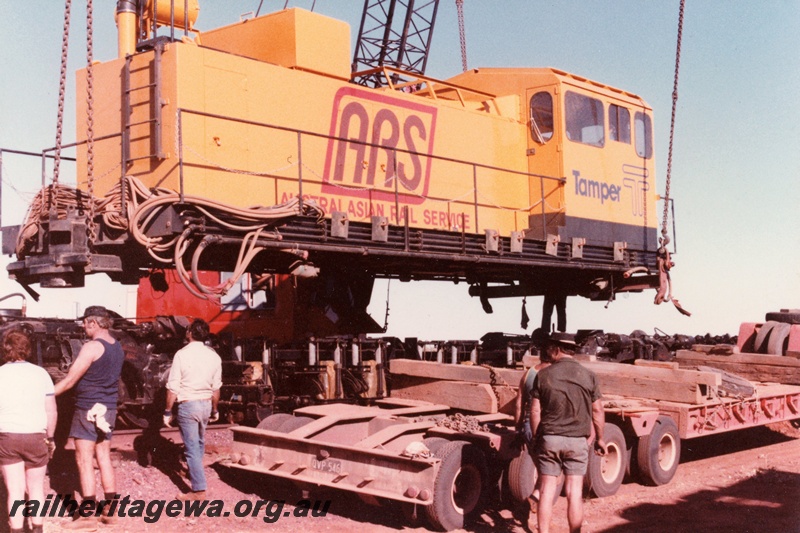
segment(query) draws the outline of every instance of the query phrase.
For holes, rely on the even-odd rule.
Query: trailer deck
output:
[[[368,406],[333,403],[304,407],[290,414],[272,415],[257,428],[233,427],[232,453],[227,466],[287,479],[304,484],[347,490],[374,504],[388,500],[421,507],[435,528],[447,530],[463,527],[467,517],[479,508],[482,493],[502,478],[515,498],[524,499],[532,493],[536,472],[529,454],[523,449],[511,415],[500,411],[508,407],[493,384],[498,397],[491,413],[468,412],[437,400],[431,387],[419,388],[435,366],[441,367],[439,375],[480,381],[485,374],[509,383],[522,372],[510,369],[492,369],[440,363],[403,361],[391,370],[403,370],[408,388],[396,397],[380,400]],[[618,382],[642,391],[656,380],[670,375],[677,386],[650,387],[653,398],[605,393],[607,455],[602,457],[591,454],[585,485],[598,498],[616,493],[630,465],[637,471],[639,480],[648,485],[669,484],[680,463],[680,441],[777,422],[800,419],[800,386],[753,382],[752,395],[732,394],[721,385],[722,377],[717,373],[669,368],[641,368],[613,363],[620,371],[600,380],[611,388]],[[608,369],[590,361],[586,364],[608,376]],[[408,391],[425,390],[425,397],[408,398]],[[662,399],[669,396],[686,397],[686,402]],[[453,388],[442,387],[442,394],[450,397]],[[471,388],[476,383],[462,382]]]

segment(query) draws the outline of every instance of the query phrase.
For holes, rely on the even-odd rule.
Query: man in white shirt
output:
[[[172,420],[173,406],[177,403],[177,420],[185,448],[185,453],[191,484],[191,492],[187,494],[179,494],[178,499],[204,500],[207,486],[203,465],[205,431],[208,423],[218,421],[218,406],[221,383],[221,359],[215,351],[204,344],[209,336],[209,325],[204,321],[196,318],[187,330],[187,339],[189,343],[175,354],[167,383],[166,409],[164,413],[164,422],[168,427]]]

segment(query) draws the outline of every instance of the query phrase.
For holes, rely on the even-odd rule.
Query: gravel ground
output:
[[[627,481],[617,494],[608,498],[586,500],[583,532],[658,532],[663,531],[800,532],[800,444],[798,431],[786,425],[706,437],[684,443],[682,463],[672,483],[661,487],[646,487]],[[308,495],[290,483],[257,475],[230,471],[217,463],[228,454],[231,433],[226,431],[210,435],[205,462],[209,488],[208,500],[222,500],[229,516],[188,518],[161,516],[157,522],[147,523],[143,517],[120,517],[115,525],[98,527],[100,532],[170,532],[175,531],[232,532],[263,531],[267,528],[272,532],[424,532],[423,528],[410,527],[397,506],[371,507],[352,494],[322,490]],[[173,500],[178,493],[187,489],[185,473],[180,466],[180,446],[168,443],[153,451],[151,465],[145,466],[130,449],[120,452],[116,467],[118,491],[134,500]],[[469,531],[526,532],[527,512],[517,505],[512,513],[497,501],[490,501],[478,522],[470,526]],[[61,495],[78,485],[75,471],[68,467],[71,452],[66,452],[66,458],[53,465],[48,488]],[[244,508],[259,500],[286,503],[272,503],[277,521],[265,524],[263,508],[258,516],[236,517],[233,512],[238,502]],[[556,505],[552,532],[567,532],[564,497]],[[326,516],[317,516],[296,505],[305,498],[313,502],[330,502]],[[46,521],[45,532],[59,532],[69,520],[53,518]]]

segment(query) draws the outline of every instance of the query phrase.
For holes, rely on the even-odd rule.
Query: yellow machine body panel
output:
[[[444,82],[426,79],[399,89],[361,87],[348,82],[345,68],[350,46],[345,24],[301,9],[291,9],[201,34],[198,42],[168,42],[160,52],[152,50],[96,65],[94,122],[95,142],[94,191],[99,196],[118,184],[122,174],[136,176],[148,187],[163,187],[237,206],[274,205],[298,196],[317,202],[329,216],[334,211],[347,213],[350,220],[370,221],[372,216],[386,216],[389,223],[421,228],[481,233],[492,229],[505,236],[516,230],[541,240],[549,233],[604,244],[622,241],[652,250],[656,226],[653,148],[647,157],[638,156],[634,118],[642,114],[642,131],[649,131],[651,109],[637,96],[552,69],[485,69],[470,71]],[[619,108],[629,111],[622,142],[609,132],[609,113],[624,114]],[[79,183],[86,183],[86,147],[79,148]],[[542,92],[549,94],[551,108],[542,110]],[[86,70],[79,72],[79,91],[85,83]],[[86,116],[85,104],[79,101],[78,117]],[[78,129],[79,142],[86,139],[82,123]],[[532,105],[539,131],[532,128]]]
[[[655,166],[652,144],[652,109],[636,95],[555,69],[490,69],[474,69],[448,80],[455,84],[498,94],[518,94],[520,98],[520,121],[527,120],[527,156],[529,173],[538,175],[565,177],[564,187],[549,181],[544,181],[541,192],[531,187],[531,204],[535,204],[544,217],[531,215],[530,234],[540,239],[547,234],[558,234],[565,238],[582,237],[593,243],[627,242],[653,249],[658,222],[656,209]],[[531,116],[537,122],[538,134],[533,129]],[[541,224],[543,218],[548,221],[543,229]]]
[[[202,46],[290,68],[296,68],[333,76],[348,81],[350,77],[350,31],[347,23],[301,9],[292,8],[204,32],[198,38]]]

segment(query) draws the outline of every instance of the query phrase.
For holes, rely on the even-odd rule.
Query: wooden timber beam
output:
[[[433,399],[437,403],[442,403],[456,409],[480,413],[501,413],[513,415],[516,395],[516,389],[508,386],[498,386],[493,388],[487,383],[474,383],[462,381],[441,381],[432,379],[398,375],[393,380],[392,397],[410,399]]]
[[[716,397],[722,378],[718,373],[657,367],[628,365],[613,363],[580,361],[597,374],[601,390],[605,394],[683,403],[700,404],[710,398]],[[445,389],[444,382],[465,382],[475,384],[494,384],[496,389],[500,387],[516,388],[524,371],[503,368],[491,369],[477,366],[445,364],[407,359],[395,359],[390,362],[390,371],[393,377],[392,395],[402,394],[406,397],[447,404],[449,399],[454,393],[452,388]],[[403,385],[412,386],[408,381],[404,383],[400,376],[408,376],[430,380],[425,387],[402,393]],[[466,394],[467,388],[462,387],[461,392]],[[487,408],[494,408],[490,401]]]
[[[681,367],[695,367],[703,365],[720,369],[743,377],[751,381],[800,385],[800,360],[793,357],[747,353],[726,355],[713,355],[690,350],[679,350],[676,355],[676,360]]]

